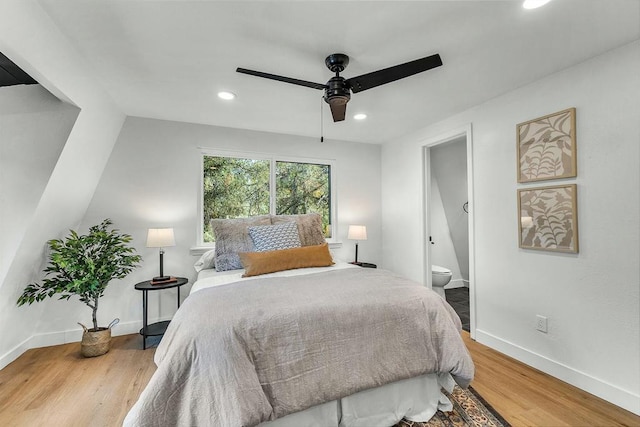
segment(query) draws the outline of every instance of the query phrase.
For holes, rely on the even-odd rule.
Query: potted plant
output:
[[[47,242],[50,250],[49,264],[45,269],[45,278],[42,283],[32,283],[26,287],[17,302],[19,306],[40,301],[59,293],[59,298],[68,300],[73,296],[78,296],[82,302],[92,309],[93,328],[89,329],[80,323],[84,330],[81,348],[82,354],[86,357],[98,356],[106,353],[109,349],[111,337],[111,327],[118,323],[117,318],[107,327],[98,327],[97,314],[99,299],[112,279],[123,279],[137,267],[142,258],[128,244],[132,239],[131,235],[119,233],[119,230],[109,228],[112,224],[111,219],[105,219],[101,224],[90,227],[88,235],[80,235],[72,229],[66,239],[52,239]]]

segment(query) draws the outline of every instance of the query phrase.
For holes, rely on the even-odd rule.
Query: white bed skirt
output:
[[[303,411],[288,415],[277,420],[261,423],[258,427],[389,427],[394,425],[404,417],[411,421],[427,422],[438,410],[450,411],[452,406],[449,400],[441,391],[441,387],[451,392],[455,383],[450,374],[427,374],[421,376],[400,381],[357,393],[339,400],[315,406]]]

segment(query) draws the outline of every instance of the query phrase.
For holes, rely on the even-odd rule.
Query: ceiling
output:
[[[631,0],[556,0],[537,10],[524,10],[520,1],[341,1],[165,1],[144,0],[134,1],[38,0],[60,30],[85,60],[106,92],[127,115],[308,136],[320,137],[322,91],[236,73],[236,66],[321,83],[333,76],[323,63],[326,55],[338,52],[350,55],[350,64],[342,74],[346,79],[439,52],[444,66],[402,80],[352,95],[345,122],[333,123],[328,105],[323,104],[324,139],[382,143],[402,136],[543,77],[640,38],[640,2]],[[215,94],[222,89],[238,95],[232,102],[220,100]],[[368,119],[358,122],[351,117],[357,112],[367,113]]]

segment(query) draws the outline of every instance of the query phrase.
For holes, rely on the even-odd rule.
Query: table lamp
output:
[[[163,262],[164,248],[166,247],[175,246],[174,232],[173,228],[154,228],[148,230],[147,242],[146,247],[159,248],[160,264],[160,275],[153,278],[153,281],[166,281],[170,280],[170,276],[164,276],[163,269]]]
[[[358,241],[367,240],[366,226],[362,225],[350,225],[348,231],[348,239],[352,240],[356,240],[355,249],[355,260],[354,264],[358,264]]]

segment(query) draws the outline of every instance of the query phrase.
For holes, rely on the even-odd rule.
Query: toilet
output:
[[[452,277],[452,273],[449,269],[436,265],[432,265],[432,289],[442,297],[446,300],[444,286],[448,284]]]

